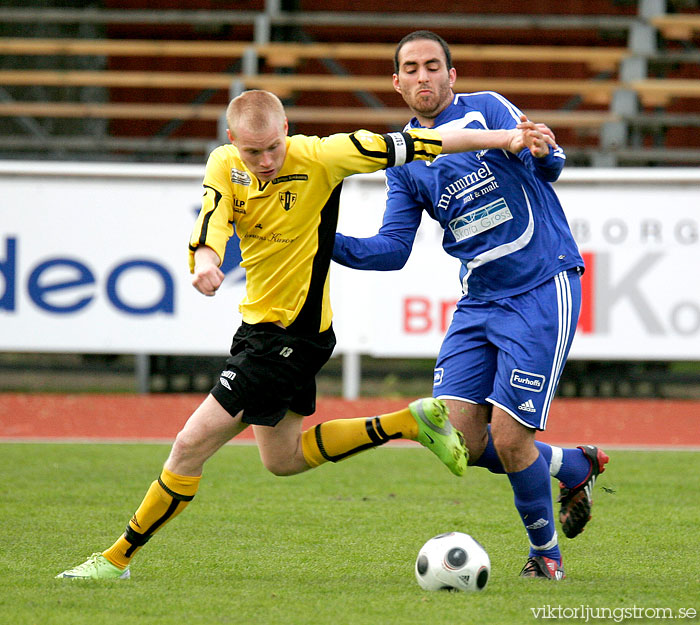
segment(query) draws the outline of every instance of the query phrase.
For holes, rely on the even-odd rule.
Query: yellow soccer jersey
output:
[[[372,172],[416,159],[433,160],[441,151],[441,140],[436,130],[416,129],[405,133],[374,134],[365,130],[323,138],[300,135],[288,136],[285,160],[277,178],[262,183],[245,167],[236,147],[231,144],[220,146],[211,153],[206,167],[202,208],[190,239],[190,270],[194,271],[194,252],[199,245],[210,246],[223,259],[227,242],[235,228],[241,242],[242,267],[246,269],[246,295],[240,305],[243,320],[248,323],[277,322],[298,334],[315,334],[330,328],[332,315],[329,293],[329,269],[336,231],[341,183],[350,174]]]

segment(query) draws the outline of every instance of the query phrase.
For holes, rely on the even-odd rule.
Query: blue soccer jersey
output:
[[[439,156],[433,163],[416,162],[387,170],[388,195],[382,228],[374,237],[359,239],[337,233],[333,257],[340,264],[359,269],[392,270],[402,268],[408,257],[424,210],[444,228],[443,249],[462,262],[460,277],[464,294],[478,300],[491,301],[527,291],[565,270],[584,265],[560,203],[550,184],[558,178],[565,161],[563,150],[550,148],[550,155],[535,159],[527,148],[517,155],[501,150],[489,150]],[[513,129],[519,121],[520,110],[502,96],[492,91],[456,95],[453,101],[435,120],[434,129]],[[421,125],[413,118],[406,128],[417,128]]]

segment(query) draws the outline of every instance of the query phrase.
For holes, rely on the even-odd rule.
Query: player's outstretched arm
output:
[[[213,296],[223,282],[225,275],[219,268],[221,261],[218,255],[213,249],[206,246],[199,246],[195,252],[195,258],[194,277],[191,284],[201,293],[207,296]]]
[[[524,131],[516,128],[514,129],[482,130],[478,129],[470,129],[438,130],[442,140],[442,153],[444,154],[492,149],[502,149],[517,153],[525,147]]]
[[[553,137],[541,131],[536,124],[526,118],[520,122],[516,128],[510,129],[483,130],[477,129],[438,130],[442,140],[442,153],[451,153],[484,150],[489,149],[502,149],[517,154],[525,148],[533,146],[538,152],[548,150],[549,145],[556,146]]]

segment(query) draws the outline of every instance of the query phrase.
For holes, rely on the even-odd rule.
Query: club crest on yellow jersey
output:
[[[285,211],[289,211],[295,205],[297,198],[297,194],[287,190],[279,193],[279,200],[281,204]]]

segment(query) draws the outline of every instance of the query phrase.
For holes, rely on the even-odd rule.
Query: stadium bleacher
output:
[[[561,3],[544,0],[528,4],[473,2],[432,2],[429,13],[417,13],[413,4],[400,1],[381,14],[355,10],[354,3],[336,0],[318,6],[308,2],[237,2],[232,10],[211,9],[209,2],[188,2],[184,10],[167,2],[104,2],[98,7],[53,8],[44,3],[23,3],[21,8],[0,8],[0,158],[32,158],[202,162],[211,147],[225,140],[221,116],[229,97],[246,88],[267,88],[284,98],[293,132],[324,134],[363,126],[379,132],[402,127],[408,114],[391,85],[393,46],[406,32],[422,27],[434,29],[451,43],[460,91],[495,89],[510,98],[533,118],[553,126],[573,165],[692,165],[700,162],[700,133],[687,130],[700,128],[700,52],[700,13],[695,2],[601,0]]]

